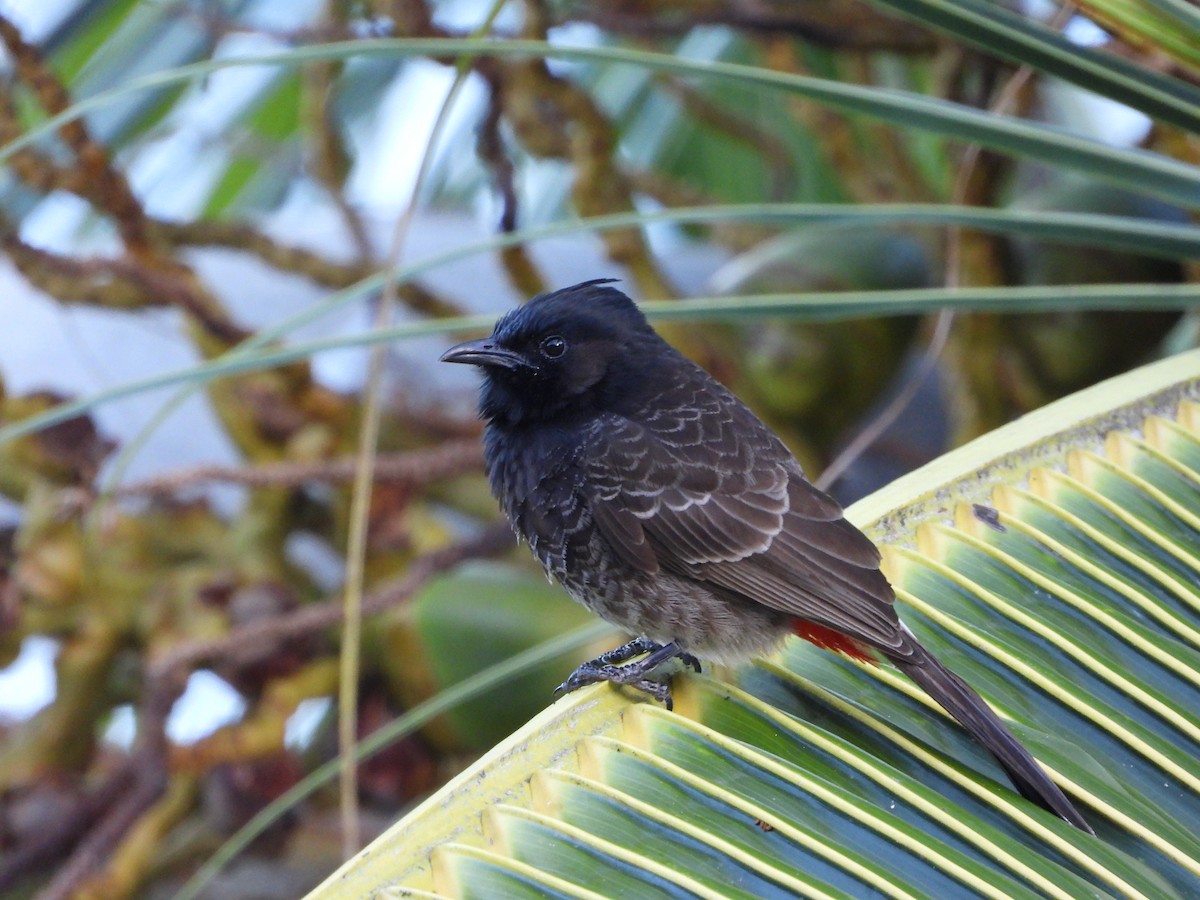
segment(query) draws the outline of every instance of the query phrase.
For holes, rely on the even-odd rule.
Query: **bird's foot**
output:
[[[648,676],[671,658],[677,658],[697,672],[701,671],[700,661],[694,656],[681,650],[674,642],[663,645],[642,636],[579,666],[566,681],[555,690],[556,695],[570,692],[590,684],[607,681],[630,686],[649,694],[670,710],[674,706],[668,681],[657,681]],[[631,663],[625,661],[642,654],[649,654],[642,659]]]

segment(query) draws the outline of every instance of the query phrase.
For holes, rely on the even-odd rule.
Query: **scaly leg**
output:
[[[566,693],[590,684],[607,681],[630,686],[649,694],[661,702],[670,710],[673,706],[669,683],[654,680],[649,677],[655,670],[673,658],[678,658],[697,672],[701,671],[700,663],[694,656],[681,650],[674,641],[664,645],[643,637],[639,637],[596,658],[579,666],[571,676],[555,690],[555,694]],[[644,653],[649,654],[642,659],[631,663],[625,661]]]

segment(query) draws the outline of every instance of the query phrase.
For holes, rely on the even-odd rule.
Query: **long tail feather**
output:
[[[910,655],[890,657],[893,664],[932,697],[993,755],[1020,793],[1085,832],[1094,833],[1084,818],[979,694],[914,640],[910,643],[914,651]]]

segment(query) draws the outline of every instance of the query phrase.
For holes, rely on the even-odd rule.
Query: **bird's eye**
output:
[[[561,336],[549,336],[542,340],[539,346],[540,352],[546,357],[552,359],[556,359],[562,356],[566,351],[567,347],[567,343]]]

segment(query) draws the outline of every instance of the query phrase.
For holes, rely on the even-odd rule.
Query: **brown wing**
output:
[[[883,649],[900,649],[903,639],[893,607],[894,593],[879,569],[880,555],[870,540],[843,518],[842,507],[808,482],[784,444],[742,404],[714,381],[687,384],[640,422],[614,416],[597,423],[586,450],[589,500],[598,527],[626,562],[648,572],[660,568],[720,587],[758,603],[834,629]]]

